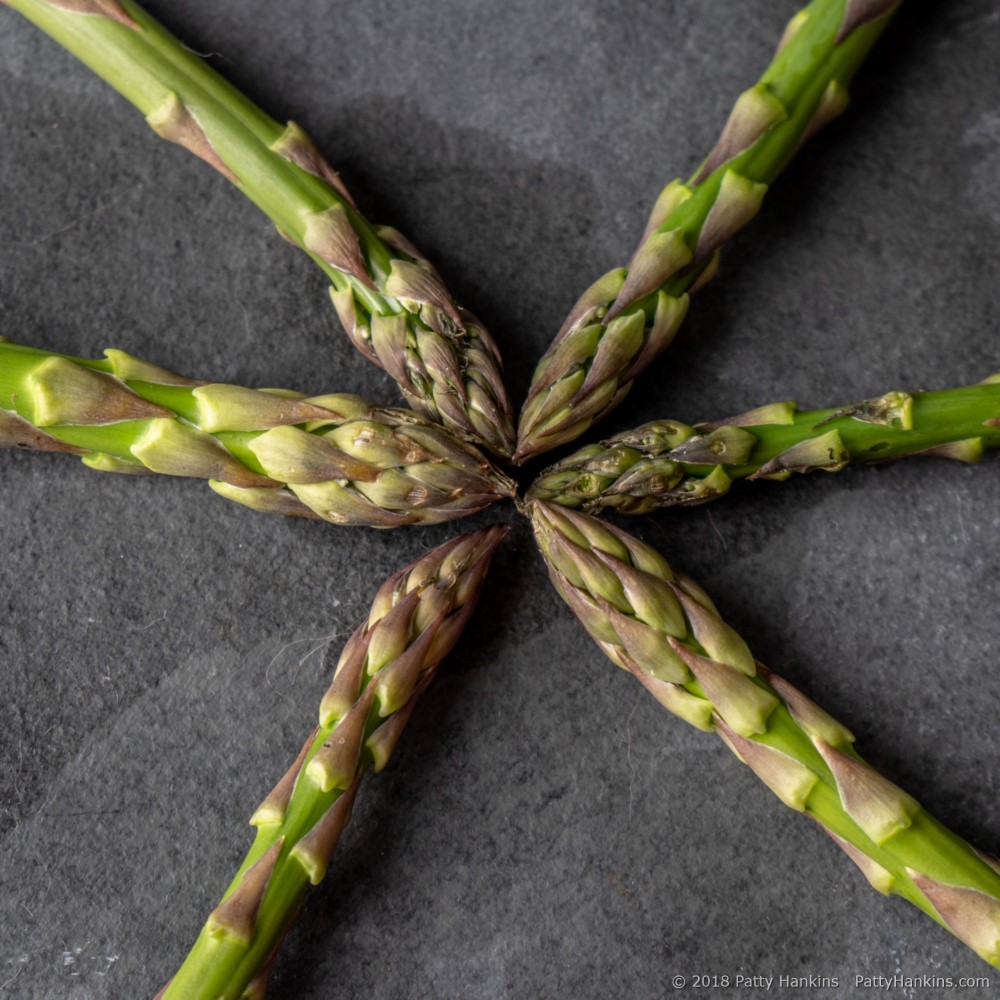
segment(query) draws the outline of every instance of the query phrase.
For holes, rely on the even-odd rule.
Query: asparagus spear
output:
[[[368,769],[379,771],[385,766],[417,700],[460,635],[476,604],[492,556],[509,529],[497,525],[447,541],[389,579],[377,593],[369,615],[344,647],[331,684],[321,702],[318,723],[290,768],[249,820],[256,829],[255,841],[222,899],[205,924],[187,958],[161,994],[162,1000],[231,1000],[262,997],[278,949],[310,884],[319,884],[326,872],[330,857],[348,820],[360,780]]]
[[[586,515],[534,500],[527,506],[538,544],[556,588],[604,653],[616,664],[630,671],[665,708],[702,730],[717,732],[732,750],[787,805],[817,821],[880,893],[901,895],[943,925],[988,962],[1000,969],[1000,862],[979,853],[935,820],[911,797],[866,765],[853,748],[853,735],[782,678],[758,664],[739,635],[722,620],[711,600],[697,584],[673,570],[659,553],[624,532]]]
[[[252,103],[130,0],[3,0],[60,43],[136,106],[159,136],[182,145],[217,169],[270,217],[283,237],[305,250],[330,278],[333,303],[355,347],[395,378],[409,406],[506,458],[513,448],[513,429],[497,346],[476,318],[454,302],[435,269],[406,238],[391,228],[373,226],[361,215],[345,186],[303,130],[293,123],[283,127]]]
[[[716,269],[720,247],[756,215],[766,190],[803,142],[846,108],[848,83],[899,5],[900,0],[814,0],[790,20],[773,61],[755,86],[740,95],[714,149],[687,182],[671,181],[656,200],[643,237],[628,266],[609,271],[582,294],[539,364],[521,414],[514,462],[521,462],[574,439],[620,403],[635,377],[669,345],[685,316],[690,295],[710,279]]]
[[[338,524],[383,527],[446,521],[471,514],[514,492],[514,485],[475,448],[442,427],[411,411],[378,407],[353,394],[310,396],[282,390],[259,390],[186,378],[117,350],[105,350],[105,360],[88,360],[0,342],[0,445],[79,454],[86,465],[101,471],[179,475],[207,479],[215,492],[261,511],[321,518]]]
[[[850,462],[879,462],[913,455],[936,455],[968,462],[979,462],[985,449],[1000,447],[1000,375],[994,375],[981,384],[933,392],[890,392],[871,400],[834,409],[799,411],[793,402],[775,403],[723,420],[691,426],[670,420],[658,420],[584,448],[544,471],[529,489],[529,496],[592,512],[606,508],[622,514],[644,514],[659,507],[700,504],[725,494],[735,479],[785,479],[793,473],[840,470]]]

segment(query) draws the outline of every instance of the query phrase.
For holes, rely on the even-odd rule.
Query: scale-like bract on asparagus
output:
[[[182,145],[219,171],[269,216],[286,239],[305,250],[330,278],[335,307],[355,347],[395,378],[409,406],[504,457],[510,456],[515,439],[497,345],[476,318],[454,301],[436,270],[407,239],[389,227],[373,227],[360,213],[346,187],[303,130],[293,123],[283,127],[251,102],[130,0],[2,0],[59,42],[135,105],[161,137]]]
[[[814,0],[790,21],[775,58],[758,83],[739,97],[715,147],[688,182],[672,181],[657,198],[641,242],[627,268],[618,268],[599,278],[579,299],[537,367],[520,419],[515,461],[523,461],[572,440],[619,404],[637,376],[669,345],[685,317],[690,296],[714,275],[721,246],[756,215],[769,185],[805,141],[846,108],[849,82],[901,0]]]
[[[604,653],[616,664],[631,672],[665,708],[702,730],[717,732],[732,750],[787,805],[817,821],[880,892],[904,897],[951,931],[989,963],[1000,968],[1000,864],[975,850],[929,815],[918,802],[868,766],[853,749],[853,735],[786,681],[758,664],[739,635],[723,621],[709,596],[694,582],[673,570],[658,552],[624,532],[581,513],[533,500],[527,508],[553,584]]]
[[[416,523],[435,523],[467,516],[514,492],[515,486],[474,447],[440,425],[408,410],[378,407],[350,393],[313,396],[282,390],[259,390],[186,378],[117,350],[105,350],[106,360],[93,361],[0,342],[0,446],[74,453],[96,470],[124,473],[158,473],[206,479],[217,493],[261,511],[320,518],[338,524],[387,528]]]
[[[253,845],[222,900],[209,917],[187,958],[161,994],[162,1000],[237,1000],[263,997],[267,978],[281,943],[310,884],[318,884],[325,875],[331,855],[348,820],[360,780],[366,771],[384,768],[419,697],[431,681],[441,660],[453,647],[473,611],[493,555],[508,529],[497,525],[456,538],[438,547],[390,578],[378,591],[368,616],[344,647],[331,684],[320,704],[318,727],[309,735],[295,762],[257,809],[250,822],[258,831]]]
[[[607,509],[623,514],[644,514],[661,507],[700,504],[724,495],[737,478],[782,480],[793,474],[817,470],[838,471],[851,462],[881,462],[908,456],[938,456],[977,463],[987,449],[1000,448],[1000,374],[977,385],[932,392],[889,392],[875,399],[833,409],[801,411],[791,402],[775,403],[723,420],[691,426],[672,420],[653,421],[598,444],[589,445],[544,471],[529,488],[528,496],[591,512]]]

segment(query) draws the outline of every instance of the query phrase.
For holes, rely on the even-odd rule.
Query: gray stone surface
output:
[[[970,999],[997,995],[998,975],[907,903],[880,898],[814,825],[780,807],[722,745],[667,716],[595,650],[549,588],[523,523],[499,557],[485,605],[416,715],[390,769],[366,785],[327,882],[312,894],[275,975],[272,998],[563,998],[945,996],[940,989],[855,990],[854,976],[988,976],[991,985],[959,992]],[[246,817],[300,745],[340,645],[383,578],[454,529],[367,532],[269,518],[223,502],[194,482],[101,476],[62,456],[0,454],[0,610],[0,997],[81,1000],[150,996],[175,968],[251,839]],[[584,284],[628,256],[658,189],[706,152],[735,95],[756,78],[796,0],[318,2],[156,0],[150,8],[277,117],[294,117],[314,134],[370,216],[408,232],[498,336],[516,396],[524,395],[534,362]],[[724,254],[722,275],[699,296],[680,339],[607,426],[619,429],[662,414],[694,422],[784,397],[822,406],[899,389],[964,384],[997,369],[1000,133],[1000,17],[992,0],[940,4],[911,0],[856,83],[854,109],[814,142],[777,185],[756,222]],[[722,503],[630,523],[706,586],[758,655],[854,727],[865,755],[975,844],[1000,854],[998,621],[1000,462],[975,468],[928,460],[738,489]],[[0,333],[19,342],[92,356],[113,344],[191,375],[395,399],[389,380],[350,349],[328,304],[323,277],[210,169],[154,137],[129,105],[9,10],[0,15]],[[837,976],[840,987],[692,989],[693,976]],[[510,506],[478,520],[516,519]]]

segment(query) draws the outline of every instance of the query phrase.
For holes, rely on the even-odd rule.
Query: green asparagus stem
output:
[[[850,462],[880,462],[913,455],[934,455],[970,462],[980,461],[985,449],[1000,448],[1000,374],[977,385],[932,392],[890,392],[875,399],[834,409],[799,411],[793,402],[776,403],[730,418],[693,427],[671,420],[658,420],[584,448],[544,471],[530,488],[528,496],[591,512],[607,509],[623,514],[644,514],[661,507],[700,504],[726,494],[735,479],[785,479],[793,473],[840,470]]]
[[[159,473],[207,479],[216,492],[258,510],[319,518],[338,524],[383,527],[446,521],[471,514],[514,492],[514,483],[493,467],[477,449],[439,425],[408,410],[380,408],[357,396],[340,393],[314,397],[283,390],[259,390],[189,379],[116,350],[105,350],[105,360],[88,360],[0,342],[0,446],[74,453],[93,469],[124,473]]]
[[[714,149],[686,184],[677,179],[666,186],[655,204],[642,239],[628,266],[607,273],[582,294],[537,368],[520,419],[515,462],[521,462],[575,438],[621,402],[635,378],[671,342],[687,311],[689,296],[714,275],[720,247],[755,216],[767,189],[801,145],[847,107],[847,86],[901,0],[814,0],[790,21],[775,57],[757,84],[740,96]]]
[[[385,766],[416,702],[459,637],[476,604],[492,556],[508,529],[497,526],[458,537],[436,548],[389,579],[377,593],[368,617],[345,645],[330,687],[321,701],[318,727],[310,734],[294,763],[249,820],[257,830],[254,843],[217,908],[212,912],[185,961],[160,995],[165,1000],[236,1000],[263,997],[270,966],[310,884],[319,884],[326,872],[329,859],[348,820],[360,780],[367,770],[379,771]]]
[[[281,235],[307,252],[332,281],[331,294],[341,320],[357,349],[396,379],[409,406],[506,458],[514,447],[511,410],[502,381],[500,355],[493,340],[475,317],[454,302],[433,266],[396,230],[372,226],[361,214],[336,172],[328,165],[307,135],[294,123],[282,126],[258,108],[130,0],[0,0],[17,10],[91,68],[144,114],[149,124],[161,137],[181,144],[221,172],[273,220]]]
[[[975,850],[932,818],[916,801],[865,764],[852,747],[853,735],[787,682],[757,663],[740,636],[721,619],[711,600],[697,584],[673,570],[659,553],[622,531],[577,512],[535,501],[526,507],[553,583],[597,644],[614,663],[630,671],[665,708],[704,731],[717,731],[730,748],[785,804],[817,821],[881,893],[903,896],[957,936],[985,960],[1000,969],[1000,864]]]

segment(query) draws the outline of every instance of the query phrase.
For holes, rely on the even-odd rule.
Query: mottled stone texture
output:
[[[1000,977],[913,908],[878,896],[819,829],[778,806],[720,743],[681,726],[599,655],[548,586],[523,524],[501,552],[483,610],[421,704],[390,768],[364,788],[326,884],[313,894],[277,968],[273,998],[663,998],[674,975],[837,976],[839,988],[707,990],[693,996],[852,996],[855,975],[991,976],[992,987],[962,991],[965,998],[994,996]],[[149,997],[176,966],[251,840],[246,818],[292,759],[312,721],[336,654],[383,578],[456,530],[447,526],[382,533],[269,517],[222,502],[199,483],[96,475],[68,456],[1,453],[0,997],[85,999]],[[660,187],[710,150],[734,97],[756,79],[796,2],[381,0],[369,3],[158,0],[150,8],[272,113],[307,127],[369,216],[405,231],[439,266],[457,296],[496,333],[518,399],[537,358],[583,287],[630,254]],[[616,431],[663,414],[694,423],[785,397],[820,406],[900,389],[964,384],[999,368],[1000,137],[999,20],[992,0],[945,4],[909,0],[854,86],[854,105],[797,159],[696,301],[678,340],[606,426]],[[630,526],[704,584],[761,658],[854,727],[867,758],[981,848],[1000,854],[1000,681],[997,677],[1000,459],[977,468],[931,460],[739,487],[712,508],[668,512]],[[193,376],[395,400],[393,385],[340,334],[322,275],[211,169],[155,136],[132,109],[24,21],[0,9],[0,333],[14,340],[90,356],[112,345]],[[516,516],[509,505],[475,522]]]

